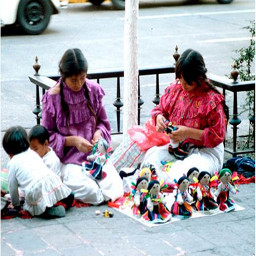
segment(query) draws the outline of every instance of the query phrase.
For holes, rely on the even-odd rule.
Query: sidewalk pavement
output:
[[[59,255],[72,256],[163,256],[179,255],[198,256],[250,256],[255,255],[255,184],[249,184],[239,186],[240,191],[232,198],[240,205],[246,209],[241,211],[225,213],[213,216],[183,220],[150,228],[104,205],[70,209],[64,218],[50,220],[46,220],[38,218],[26,219],[15,218],[8,220],[2,220],[1,225],[1,255],[5,256],[18,255],[30,256],[34,255],[41,256],[55,256]],[[114,214],[113,218],[106,218],[102,215],[96,216],[95,211],[99,209],[102,213],[105,209],[111,210]]]
[[[69,256],[173,256],[177,255],[198,256],[251,256],[255,255],[255,183],[246,185],[240,185],[238,193],[231,197],[245,210],[198,218],[188,219],[159,226],[150,228],[127,216],[113,209],[109,208],[105,205],[70,209],[64,218],[50,220],[46,220],[38,218],[26,219],[17,218],[1,221],[1,256],[56,256],[60,255]],[[106,218],[102,215],[96,216],[95,211],[99,209],[102,213],[106,208],[114,213],[114,218]],[[8,158],[1,147],[1,159],[2,163],[8,161]],[[119,141],[121,137],[116,137],[115,142]],[[225,158],[231,157],[226,155]]]

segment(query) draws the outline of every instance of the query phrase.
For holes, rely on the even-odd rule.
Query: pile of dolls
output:
[[[138,217],[142,217],[145,221],[161,222],[165,222],[170,220],[172,215],[168,208],[166,206],[166,199],[163,193],[164,190],[168,189],[168,185],[163,182],[158,180],[157,177],[156,171],[153,165],[149,165],[148,167],[145,167],[140,170],[137,178],[135,183],[132,182],[132,191],[130,196],[133,201],[131,208],[134,215]]]
[[[168,184],[158,180],[155,169],[153,165],[150,165],[141,169],[137,174],[136,182],[132,182],[132,190],[130,197],[133,201],[131,208],[134,215],[141,217],[145,220],[155,222],[160,221],[165,222],[170,220],[172,216],[192,217],[193,212],[200,211],[200,212],[211,211],[221,211],[228,212],[235,209],[235,202],[230,198],[229,194],[231,193],[235,194],[238,190],[234,182],[238,179],[237,175],[232,173],[229,169],[225,168],[211,177],[210,173],[206,171],[199,172],[199,170],[195,167],[188,170],[187,175],[182,176],[173,184]],[[169,198],[166,194],[173,193],[174,199],[169,208],[167,207]]]

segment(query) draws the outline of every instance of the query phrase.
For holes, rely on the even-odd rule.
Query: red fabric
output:
[[[146,122],[144,126],[136,126],[138,125],[133,126],[127,131],[129,135],[131,140],[136,143],[140,150],[145,151],[154,146],[159,146],[164,145],[170,142],[170,138],[164,133],[158,133],[154,124],[152,120],[151,119]]]
[[[22,210],[17,213],[19,214],[14,214],[9,211],[7,209],[3,211],[1,211],[1,219],[11,219],[17,217],[19,217],[23,219],[30,219],[34,217],[35,216],[30,215],[30,213],[28,211]],[[83,203],[79,201],[75,200],[74,199],[72,206],[73,207],[79,208],[84,207],[88,207],[92,205],[84,203]],[[61,205],[65,207],[66,209],[66,205],[64,203],[60,202],[59,202],[54,205],[56,206]]]
[[[239,180],[233,183],[238,184],[244,184],[255,183],[255,176],[249,178],[245,178],[243,175],[239,175],[238,173]]]
[[[176,79],[170,86],[166,88],[165,92],[161,97],[159,104],[152,110],[151,115],[154,121],[157,115],[161,114],[175,126],[179,125],[204,130],[200,140],[188,139],[186,141],[197,146],[214,147],[224,141],[227,121],[224,112],[223,104],[224,98],[222,94],[219,94],[209,88],[207,84],[204,81],[201,85],[191,92],[186,92]]]

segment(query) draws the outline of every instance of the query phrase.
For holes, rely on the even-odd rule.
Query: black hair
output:
[[[194,167],[193,167],[189,169],[187,173],[187,177],[189,177],[192,172],[197,171],[199,174],[199,172],[198,168]]]
[[[148,185],[148,191],[150,191],[155,184],[159,184],[161,183],[157,180],[151,180]]]
[[[139,177],[137,180],[135,188],[136,187],[137,188],[140,182],[144,180],[146,180],[148,183],[148,179],[144,176],[141,176],[143,177]]]
[[[183,176],[179,178],[178,182],[177,182],[179,186],[184,180],[188,180],[188,179],[184,174]]]
[[[191,49],[186,49],[181,55],[178,60],[176,64],[175,69],[176,78],[181,78],[181,75],[185,81],[186,81],[189,86],[193,83],[191,82],[196,82],[197,86],[201,85],[202,80],[204,80],[208,87],[214,91],[219,94],[221,94],[212,83],[210,83],[206,75],[207,71],[203,57],[200,53],[196,51]],[[228,107],[225,103],[225,100],[223,106],[227,121],[229,118],[229,111]]]
[[[210,173],[206,171],[203,171],[199,173],[198,180],[199,182],[206,174],[210,175],[208,176],[211,177],[211,174]]]
[[[47,140],[49,143],[49,134],[48,130],[43,126],[41,125],[37,125],[33,127],[32,128],[29,133],[28,137],[30,142],[34,139],[36,139],[43,145]]]
[[[5,133],[2,142],[3,147],[7,154],[11,154],[15,155],[25,151],[29,148],[29,143],[27,133],[25,129],[23,127],[19,126],[13,126],[15,127],[10,127]]]
[[[88,63],[86,59],[81,50],[77,48],[72,48],[74,49],[70,49],[66,50],[59,63],[59,71],[61,75],[60,87],[61,105],[66,117],[66,123],[68,127],[69,114],[70,116],[68,104],[65,101],[63,91],[63,83],[65,79],[74,75],[78,75],[84,71],[87,75],[88,67]],[[85,82],[83,86],[84,90],[84,94],[87,101],[87,105],[90,111],[90,112],[95,118],[96,120],[96,115],[92,107],[91,101],[89,96],[89,92],[86,84]]]

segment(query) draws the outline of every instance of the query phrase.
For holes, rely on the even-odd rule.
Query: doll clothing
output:
[[[171,210],[170,210],[173,215],[190,216],[192,216],[192,206],[188,203],[186,199],[187,199],[187,193],[189,192],[181,192],[179,190],[175,196],[175,200],[172,206],[171,205]],[[177,200],[180,195],[183,200],[183,204],[179,204]]]
[[[199,211],[209,210],[213,210],[219,207],[218,206],[217,202],[214,199],[211,193],[209,186],[204,186],[199,183],[198,186],[198,187],[201,191],[202,195],[202,200],[197,200],[196,205],[196,209]]]
[[[32,150],[28,149],[27,151],[14,155],[8,164],[9,175],[8,177],[11,200],[14,207],[20,205],[19,197],[18,188],[24,193],[25,197],[25,202],[23,208],[29,212],[32,216],[37,215],[41,215],[45,211],[47,207],[51,207],[55,204],[63,199],[67,198],[71,193],[71,189],[62,183],[61,179],[45,165],[41,157],[37,153]]]

